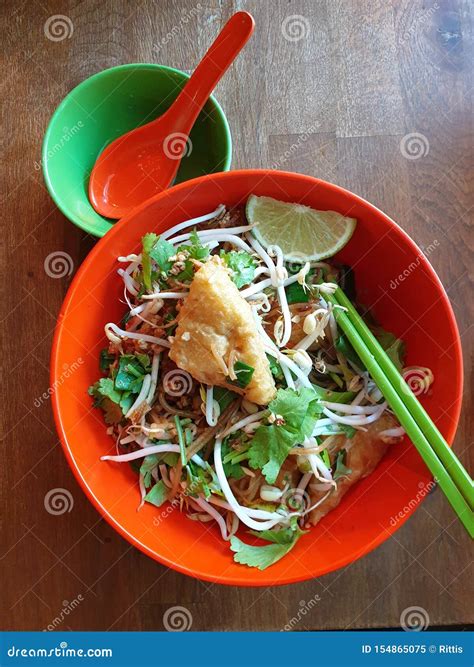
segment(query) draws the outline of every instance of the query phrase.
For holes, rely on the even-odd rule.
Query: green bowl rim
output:
[[[71,95],[76,91],[113,70],[141,69],[166,70],[183,76],[189,80],[190,75],[178,69],[165,65],[154,63],[128,63],[101,70],[88,77],[71,89],[59,104],[50,119],[42,142],[41,161],[43,177],[48,191],[55,204],[67,219],[80,228],[94,236],[100,238],[104,236],[108,230],[102,234],[98,233],[97,229],[72,212],[63,203],[62,199],[56,192],[51,181],[48,169],[47,150],[53,125],[57,118],[62,112]],[[214,106],[222,123],[228,147],[226,156],[222,171],[226,173],[230,169],[232,158],[232,140],[229,123],[221,106],[215,97],[211,94],[210,99]],[[106,217],[100,216],[106,222],[110,222]]]

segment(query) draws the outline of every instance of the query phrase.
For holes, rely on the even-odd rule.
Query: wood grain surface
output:
[[[456,0],[346,0],[158,1],[88,0],[72,2],[8,1],[3,3],[1,87],[3,132],[1,269],[2,339],[1,589],[2,629],[56,628],[80,630],[162,630],[164,613],[172,606],[184,606],[191,612],[195,630],[279,630],[295,618],[294,629],[399,627],[402,612],[413,605],[425,609],[431,626],[466,625],[474,621],[471,544],[438,489],[430,495],[407,523],[376,551],[345,569],[303,584],[254,590],[209,585],[168,570],[134,549],[100,518],[77,485],[63,455],[55,432],[49,400],[37,400],[49,387],[48,368],[52,331],[71,276],[56,280],[45,273],[44,260],[51,253],[64,250],[77,268],[95,242],[64,218],[47,194],[39,165],[42,136],[53,111],[66,94],[83,79],[104,68],[128,62],[159,62],[190,71],[229,16],[237,9],[249,9],[257,22],[254,36],[215,92],[229,119],[234,142],[233,168],[276,166],[311,174],[337,183],[365,197],[398,221],[422,248],[439,241],[429,258],[445,285],[457,317],[462,338],[466,374],[463,411],[454,449],[472,471],[472,233],[469,225],[472,203],[472,46],[470,39],[469,3]],[[53,488],[68,489],[73,499],[72,510],[56,517],[45,511],[44,496]],[[46,38],[43,27],[50,15],[69,16],[74,32],[56,43]],[[420,155],[408,154],[408,134],[422,134]],[[175,25],[177,35],[156,52],[156,46]],[[197,7],[192,20],[184,22],[182,17]]]

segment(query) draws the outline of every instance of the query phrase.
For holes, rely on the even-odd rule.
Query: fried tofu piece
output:
[[[309,516],[309,523],[315,525],[329,512],[337,507],[345,494],[355,484],[372,473],[378,465],[388,449],[389,445],[401,439],[397,437],[382,439],[379,434],[385,430],[399,426],[394,417],[389,414],[384,414],[381,418],[369,426],[367,431],[358,431],[350,440],[344,436],[338,436],[334,439],[334,443],[330,450],[331,462],[339,450],[343,449],[347,450],[345,464],[351,471],[347,476],[340,478],[337,482],[337,489],[332,492],[325,501],[311,512]],[[310,505],[314,504],[324,496],[326,492],[318,489],[318,483],[314,482],[307,487],[310,495]]]
[[[262,342],[255,325],[250,306],[240,294],[219,257],[214,256],[197,271],[191,284],[189,292],[177,317],[178,324],[169,355],[178,367],[188,372],[198,381],[205,384],[225,387],[243,395],[251,402],[261,405],[267,405],[277,392]],[[255,369],[250,382],[244,389],[229,383],[236,361],[241,361]]]

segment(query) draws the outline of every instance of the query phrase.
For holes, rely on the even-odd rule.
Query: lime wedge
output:
[[[250,224],[255,224],[253,232],[263,246],[278,245],[282,250],[285,259],[295,262],[319,261],[331,257],[344,247],[350,239],[355,229],[357,221],[353,218],[346,217],[334,211],[319,211],[307,206],[296,203],[287,203],[269,197],[250,195],[246,205],[246,215]]]

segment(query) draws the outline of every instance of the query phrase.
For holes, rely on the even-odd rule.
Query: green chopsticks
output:
[[[342,306],[345,310],[338,308],[333,310],[336,320],[352,345],[418,451],[470,536],[474,539],[474,487],[471,478],[434,424],[393,363],[342,290],[338,288],[333,295],[324,295],[325,299],[334,305]]]

